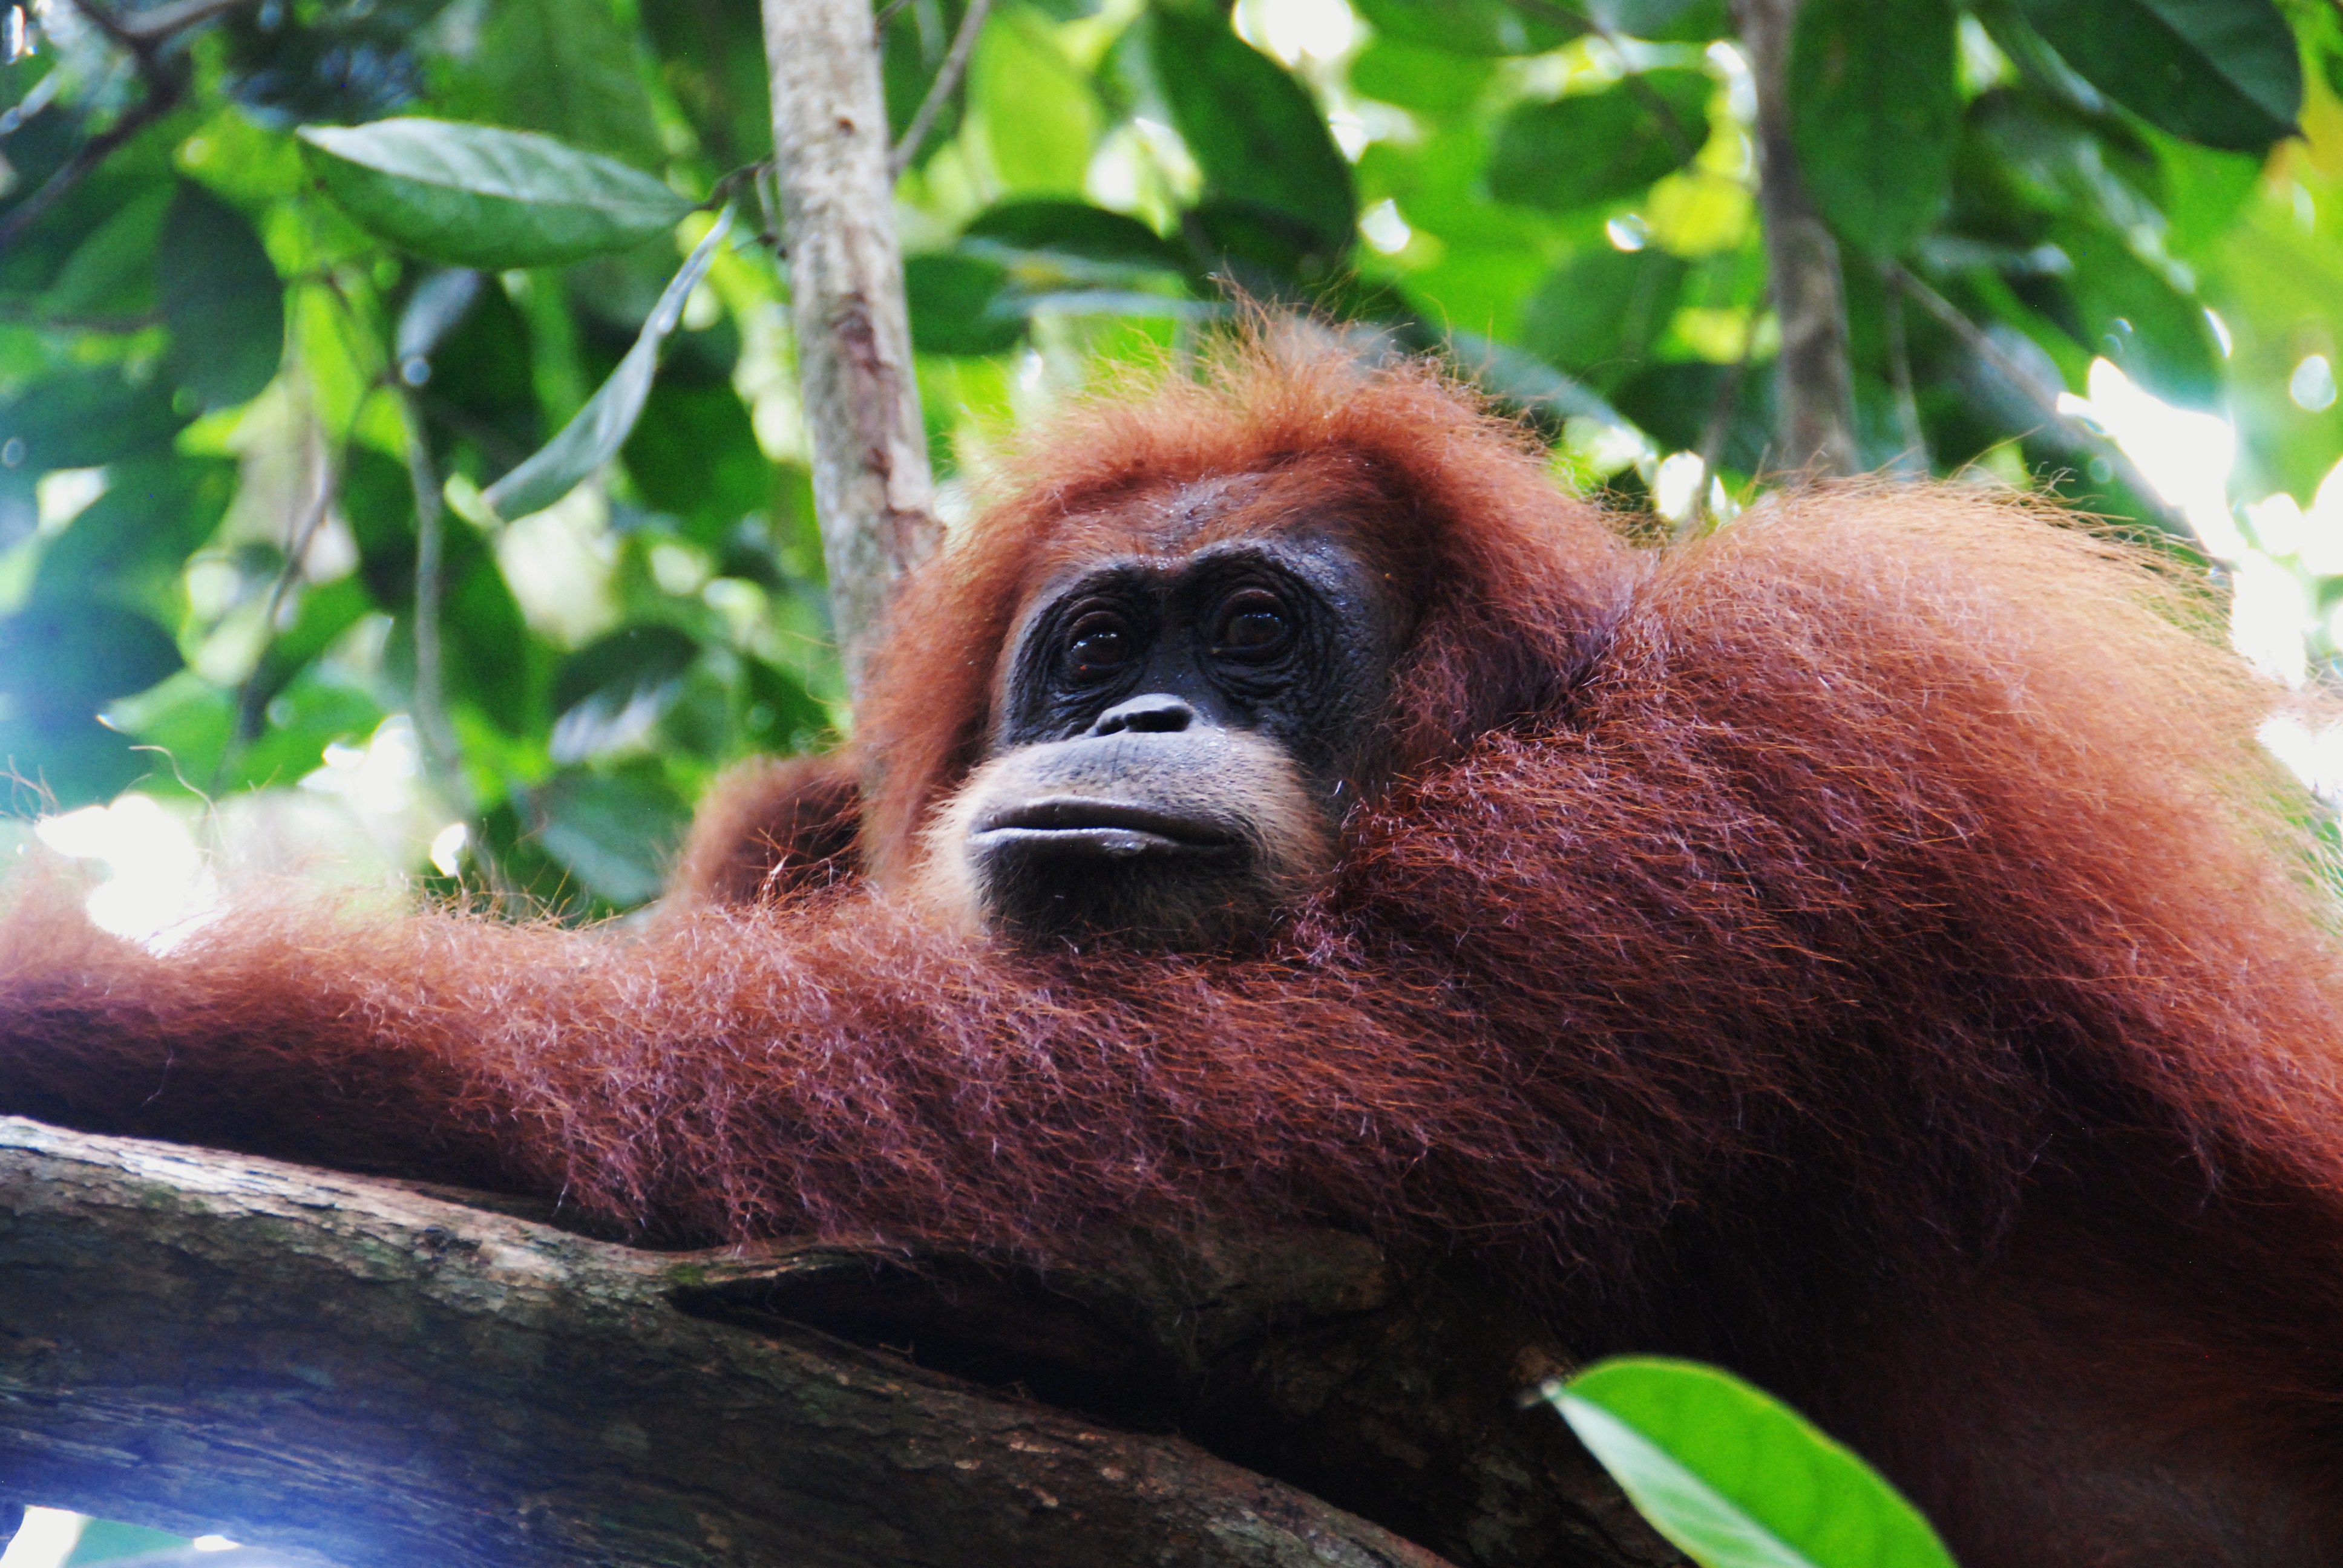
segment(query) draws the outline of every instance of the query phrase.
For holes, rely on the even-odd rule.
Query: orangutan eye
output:
[[[1073,676],[1079,679],[1094,679],[1107,676],[1124,666],[1133,657],[1135,639],[1124,618],[1111,611],[1095,610],[1079,617],[1069,632],[1068,655]]]
[[[1232,596],[1221,608],[1212,642],[1213,655],[1244,660],[1263,660],[1281,653],[1292,639],[1293,628],[1284,605],[1275,595],[1262,589],[1246,589]]]

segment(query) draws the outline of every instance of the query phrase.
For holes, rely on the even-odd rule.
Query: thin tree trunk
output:
[[[1777,445],[1774,467],[1817,477],[1850,474],[1858,468],[1842,280],[1835,242],[1815,209],[1800,177],[1790,136],[1786,72],[1798,0],[1735,0],[1734,14],[1756,85],[1759,204],[1765,233],[1771,284],[1783,343],[1777,366]]]
[[[857,692],[892,588],[902,573],[934,550],[939,537],[905,303],[901,259],[894,222],[889,136],[870,0],[763,0],[763,21],[771,85],[774,136],[804,408],[811,439],[814,488],[835,622],[850,692]]]

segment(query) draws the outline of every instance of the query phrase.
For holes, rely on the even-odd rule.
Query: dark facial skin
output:
[[[1396,638],[1388,585],[1333,538],[1306,536],[1226,540],[1178,558],[1104,558],[1050,588],[1025,619],[1014,647],[989,767],[978,779],[967,849],[988,924],[1045,936],[1118,931],[1165,945],[1212,945],[1252,926],[1323,870],[1342,812],[1375,769],[1375,722],[1386,701]]]

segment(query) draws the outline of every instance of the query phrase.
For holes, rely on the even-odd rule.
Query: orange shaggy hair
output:
[[[2278,697],[2216,643],[2209,600],[2137,551],[2038,507],[1969,490],[1859,484],[1775,497],[1707,539],[1660,550],[1630,547],[1595,508],[1556,493],[1536,448],[1429,371],[1254,348],[1143,402],[1091,408],[1022,455],[1011,493],[906,591],[860,726],[863,875],[746,908],[701,898],[636,939],[431,913],[240,910],[159,959],[94,931],[26,888],[0,924],[0,1104],[68,1123],[551,1194],[670,1236],[879,1235],[1058,1256],[1093,1226],[1323,1222],[1477,1255],[1534,1300],[1582,1352],[1654,1347],[1725,1358],[1792,1392],[1907,1478],[1974,1563],[2036,1561],[1988,1482],[1949,1480],[1941,1429],[1907,1429],[1896,1388],[1938,1387],[1987,1443],[2010,1443],[1993,1401],[2050,1357],[2102,1404],[2163,1389],[2152,1420],[2271,1446],[2308,1493],[2338,1496],[2325,1443],[2342,1397],[2343,1039],[2335,915],[2308,800],[2254,744]],[[1387,722],[1394,780],[1350,815],[1333,882],[1243,955],[1024,949],[935,930],[904,897],[927,822],[984,750],[1010,628],[1051,572],[1121,539],[1122,503],[1216,475],[1294,473],[1409,598],[1414,619]],[[1936,1364],[1976,1335],[2006,1377],[1981,1393]],[[2326,1513],[2270,1524],[2274,1542],[2337,1541]],[[2111,1363],[2048,1349],[2070,1322]]]

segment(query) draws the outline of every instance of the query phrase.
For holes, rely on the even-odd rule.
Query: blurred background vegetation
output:
[[[20,813],[55,848],[112,868],[92,910],[126,931],[167,929],[243,877],[289,870],[498,890],[581,916],[652,899],[698,791],[743,754],[820,747],[850,725],[829,627],[786,302],[755,164],[771,150],[755,0],[40,0],[0,8],[0,746]],[[1556,477],[1685,532],[1727,519],[1778,465],[1771,365],[1779,347],[1755,197],[1751,69],[1719,0],[890,0],[877,22],[896,132],[930,107],[898,189],[920,387],[949,528],[960,526],[1005,435],[1121,365],[1179,360],[1227,309],[1229,289],[1310,308],[1372,349],[1441,353],[1551,439]],[[2327,616],[2343,592],[2343,2],[2307,0],[1805,0],[1789,69],[1797,160],[1840,248],[1861,465],[2056,490],[2197,551],[2238,585],[2240,646],[2298,686],[2338,645]],[[649,238],[566,265],[471,271],[358,200],[317,128],[419,116],[539,132],[650,176],[680,198]],[[684,255],[709,230],[715,195],[739,214],[685,306],[624,446],[561,498],[508,519],[480,497],[562,428],[626,357]],[[441,676],[417,681],[418,518],[444,504],[433,619]],[[2298,727],[2273,740],[2320,778],[2326,737]]]

